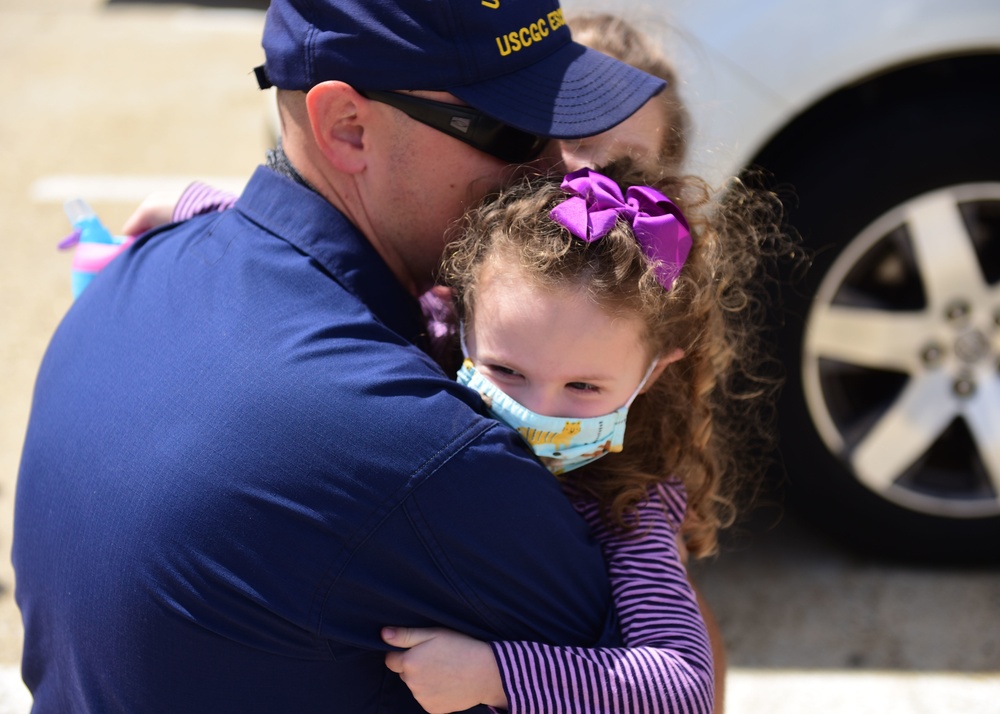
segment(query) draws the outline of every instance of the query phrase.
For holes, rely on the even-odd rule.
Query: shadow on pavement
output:
[[[692,565],[692,572],[720,622],[732,667],[761,669],[979,673],[995,673],[1000,652],[1000,567],[936,566],[889,562],[846,549],[816,531],[792,513],[779,514],[766,508],[723,542],[721,557]]]

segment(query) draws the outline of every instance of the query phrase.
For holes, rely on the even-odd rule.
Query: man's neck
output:
[[[271,169],[280,174],[313,191],[318,193],[314,187],[298,172],[288,157],[283,148],[280,139],[276,147],[268,151],[266,155],[266,165]]]

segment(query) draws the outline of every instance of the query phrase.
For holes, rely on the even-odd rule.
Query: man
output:
[[[255,173],[235,209],[147,235],[96,278],[60,325],[41,367],[19,475],[13,556],[26,635],[22,672],[39,712],[420,712],[402,681],[383,665],[382,625],[446,626],[483,639],[527,639],[585,645],[618,643],[602,558],[551,476],[509,430],[486,416],[478,397],[449,380],[419,348],[423,326],[415,296],[430,286],[450,222],[511,174],[510,166],[542,155],[547,138],[596,134],[625,119],[662,87],[662,82],[572,43],[555,0],[401,2],[273,0],[268,11],[260,82],[278,86],[283,148]]]

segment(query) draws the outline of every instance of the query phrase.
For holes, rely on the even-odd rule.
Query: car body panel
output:
[[[891,69],[937,57],[977,52],[1000,53],[1000,4],[994,0],[854,0],[828,1],[762,0],[752,3],[734,1],[675,0],[667,2],[626,2],[617,4],[614,10],[658,39],[675,65],[694,124],[689,169],[715,182],[740,170],[793,119],[834,92]],[[566,14],[607,11],[607,5],[587,0],[564,0]]]
[[[783,201],[782,220],[809,260],[776,268],[776,302],[768,317],[776,355],[787,375],[776,407],[781,452],[774,478],[785,498],[807,521],[866,553],[943,562],[995,562],[1000,528],[1000,452],[996,429],[1000,388],[1000,146],[995,128],[1000,102],[1000,0],[759,0],[753,4],[729,0],[626,0],[610,7],[586,0],[565,0],[566,14],[612,11],[657,41],[677,72],[680,94],[692,118],[686,170],[722,188],[726,179],[756,164],[750,183],[762,182]]]

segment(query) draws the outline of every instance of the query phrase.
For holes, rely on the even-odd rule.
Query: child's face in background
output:
[[[567,173],[583,167],[599,168],[614,159],[630,156],[641,167],[652,169],[659,165],[663,134],[667,128],[666,111],[659,97],[653,97],[635,113],[621,123],[607,131],[597,135],[580,139],[560,141],[562,156]]]
[[[469,356],[481,374],[509,396],[527,408],[542,415],[581,418],[609,414],[625,404],[642,381],[653,357],[641,340],[642,324],[637,317],[613,316],[587,298],[585,293],[575,289],[550,291],[534,286],[515,268],[494,269],[493,265],[486,265],[478,283],[473,320],[467,327],[466,339]]]

